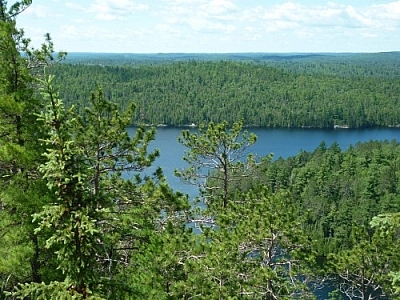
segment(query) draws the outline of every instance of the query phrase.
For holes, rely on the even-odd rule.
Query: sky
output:
[[[17,26],[24,29],[26,36],[31,38],[34,46],[39,46],[45,33],[50,33],[55,45],[55,49],[70,52],[146,53],[228,53],[251,52],[286,53],[297,52],[383,52],[400,50],[400,0],[333,0],[329,1],[317,0],[288,1],[272,0],[33,0],[32,5],[17,18]]]

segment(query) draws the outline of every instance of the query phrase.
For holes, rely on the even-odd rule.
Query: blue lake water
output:
[[[372,140],[395,140],[400,141],[400,128],[353,129],[276,129],[254,128],[248,128],[247,131],[255,133],[258,138],[256,143],[248,151],[261,157],[273,153],[275,159],[281,157],[286,158],[298,154],[300,150],[313,151],[323,140],[328,147],[334,142],[338,143],[342,150],[346,150],[350,145],[354,145],[359,142],[364,142]],[[151,143],[151,149],[157,148],[160,149],[161,154],[154,164],[154,168],[158,166],[162,167],[169,183],[173,188],[182,192],[187,193],[193,197],[197,194],[197,189],[192,186],[184,184],[177,178],[173,175],[174,169],[186,167],[186,164],[182,159],[185,149],[177,140],[183,129],[179,128],[160,127],[157,130],[156,140]],[[135,128],[128,128],[128,131],[133,134]],[[194,133],[197,129],[191,129]]]

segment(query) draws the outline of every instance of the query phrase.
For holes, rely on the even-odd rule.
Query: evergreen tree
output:
[[[245,131],[242,131],[243,125],[243,121],[234,123],[230,129],[227,122],[223,122],[218,124],[210,123],[207,126],[201,125],[198,133],[192,133],[188,130],[183,131],[179,139],[180,143],[189,149],[185,154],[183,158],[190,166],[184,170],[176,170],[174,174],[187,182],[198,186],[202,195],[206,197],[207,205],[218,208],[227,208],[230,196],[234,191],[230,188],[234,182],[240,181],[244,177],[249,176],[248,171],[250,165],[255,163],[253,157],[246,152],[248,148],[256,142],[256,136]]]
[[[134,106],[120,115],[116,106],[106,101],[100,89],[91,96],[91,105],[82,117],[76,114],[73,108],[66,110],[57,92],[52,86],[52,77],[45,81],[44,95],[48,104],[41,116],[49,136],[43,142],[47,145],[46,160],[40,168],[48,188],[54,196],[50,203],[33,216],[39,226],[35,229],[36,233],[48,232],[49,237],[46,241],[46,248],[56,252],[58,268],[63,274],[63,280],[46,283],[32,283],[19,286],[11,295],[22,298],[26,296],[63,299],[122,299],[132,292],[125,269],[135,257],[134,250],[140,248],[140,244],[148,240],[149,232],[158,229],[162,210],[169,211],[172,207],[179,209],[181,204],[164,183],[160,170],[155,175],[157,180],[162,181],[159,185],[149,178],[142,181],[137,173],[134,180],[123,179],[123,175],[129,172],[139,172],[150,165],[158,155],[158,151],[147,153],[147,146],[154,137],[155,131],[138,128],[134,137],[129,137],[125,127],[129,125]]]
[[[24,36],[24,31],[16,28],[16,17],[32,4],[29,0],[19,1],[8,7],[7,2],[2,0],[0,4],[0,127],[0,250],[0,291],[9,289],[18,282],[39,282],[54,273],[49,253],[42,251],[42,243],[39,236],[33,234],[32,214],[48,201],[48,194],[47,189],[37,170],[38,165],[43,161],[42,155],[43,148],[37,140],[42,137],[41,122],[37,120],[37,115],[41,109],[41,103],[35,92],[37,85],[36,78],[43,66],[51,64],[55,60],[53,56],[53,44],[49,35],[40,49],[35,49],[30,46],[30,40]],[[61,52],[59,58],[62,59],[65,54]]]

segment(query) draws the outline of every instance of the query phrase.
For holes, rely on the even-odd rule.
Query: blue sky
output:
[[[33,4],[17,18],[17,26],[24,29],[27,36],[31,38],[34,45],[39,45],[45,33],[50,33],[55,43],[56,49],[71,52],[159,53],[183,52],[188,53],[278,52],[375,52],[400,50],[400,0],[347,0],[316,1],[306,0],[298,1],[258,0],[33,0]]]

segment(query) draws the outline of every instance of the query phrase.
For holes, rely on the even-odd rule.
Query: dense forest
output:
[[[41,49],[34,49],[16,22],[19,14],[33,3],[29,0],[21,0],[8,7],[6,0],[0,2],[0,299],[279,299],[317,299],[316,293],[327,281],[332,288],[331,299],[400,299],[400,143],[396,141],[358,143],[344,151],[335,143],[328,147],[323,141],[312,153],[303,151],[292,157],[274,160],[269,156],[258,158],[247,151],[258,140],[254,134],[245,130],[247,125],[278,127],[397,126],[399,122],[398,96],[399,84],[398,69],[388,62],[398,63],[398,53],[283,57],[256,55],[228,55],[223,61],[217,54],[201,60],[189,55],[183,60],[171,54],[165,61],[144,59],[139,64],[122,63],[112,55],[103,55],[99,63],[83,54],[66,64],[67,53],[55,53],[51,37],[47,34]],[[200,124],[197,131],[182,130],[179,141],[187,150],[182,158],[189,166],[174,173],[183,181],[198,186],[199,196],[193,204],[186,195],[169,187],[161,168],[148,175],[142,174],[160,154],[158,150],[149,151],[148,146],[155,137],[156,128],[143,125],[160,123],[173,125]],[[133,123],[140,124],[132,137],[125,129]]]
[[[357,63],[357,58],[362,55],[354,56],[355,62],[349,65],[347,55],[342,59],[329,56],[325,57],[326,62],[318,56],[309,62],[294,60],[284,60],[272,62],[242,61],[177,61],[153,64],[112,66],[104,65],[100,59],[98,64],[61,64],[52,67],[49,71],[56,76],[56,83],[63,86],[60,90],[61,96],[66,99],[68,105],[74,104],[78,107],[84,107],[87,103],[87,96],[97,85],[101,85],[108,100],[118,103],[122,110],[132,98],[137,104],[138,108],[132,120],[134,124],[161,124],[174,126],[227,121],[231,123],[243,119],[247,126],[278,127],[306,127],[331,128],[336,125],[354,128],[384,126],[399,126],[400,114],[398,107],[400,91],[399,53],[388,53],[370,57]],[[391,66],[393,56],[398,62],[396,67]]]

